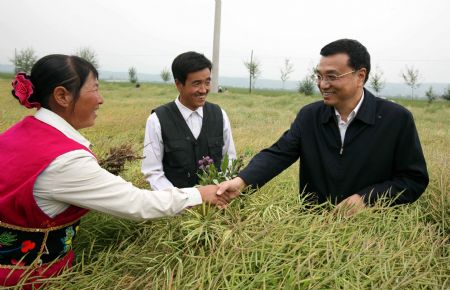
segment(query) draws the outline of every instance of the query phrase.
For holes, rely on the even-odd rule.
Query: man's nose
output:
[[[329,88],[330,85],[328,81],[322,80],[318,81],[317,80],[317,85],[319,89],[324,89]]]
[[[207,84],[201,84],[199,88],[199,91],[202,93],[206,93],[208,91],[209,87]]]

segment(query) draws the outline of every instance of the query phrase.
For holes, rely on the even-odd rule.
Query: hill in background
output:
[[[389,97],[410,97],[411,91],[410,87],[409,87],[403,83],[386,83],[385,87],[381,92],[380,96]],[[414,91],[415,97],[422,98],[426,98],[425,94],[431,85],[435,93],[439,95],[442,94],[449,84],[443,83],[423,83]],[[248,78],[238,77],[220,77],[220,85],[224,87],[235,87],[248,88],[249,84]],[[100,78],[107,81],[128,81],[128,73],[122,72],[100,71]],[[265,79],[257,79],[255,85],[256,88],[263,89],[276,89],[278,90],[282,88],[282,84],[281,80]],[[138,73],[138,78],[140,82],[162,82],[160,75],[154,74]],[[298,81],[288,80],[285,84],[285,89],[294,91],[297,90],[298,85]],[[367,84],[366,86],[370,91],[370,88]]]
[[[380,96],[385,97],[410,97],[412,89],[403,83],[386,83],[385,88],[381,91]],[[426,92],[432,85],[435,94],[441,95],[449,84],[443,83],[422,83],[415,91],[415,97],[422,98],[426,98]],[[247,88],[249,84],[248,78],[240,77],[220,77],[220,85],[224,87],[236,87]],[[128,72],[122,72],[106,71],[100,70],[100,79],[107,81],[119,82],[128,81]],[[282,84],[281,80],[265,79],[257,79],[255,85],[256,88],[261,89],[282,89]],[[158,74],[138,73],[138,78],[140,82],[162,82],[161,78]],[[285,84],[285,89],[288,90],[295,91],[298,85],[298,81],[288,80]],[[0,64],[0,72],[13,72],[13,65]],[[370,91],[370,88],[367,84],[366,86]]]

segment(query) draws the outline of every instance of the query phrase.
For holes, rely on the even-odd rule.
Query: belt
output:
[[[21,227],[2,222],[0,220],[0,268],[19,269],[26,269],[39,267],[43,264],[56,261],[62,258],[71,250],[73,241],[78,232],[80,220],[80,218],[70,223],[54,227],[44,228],[29,228]]]

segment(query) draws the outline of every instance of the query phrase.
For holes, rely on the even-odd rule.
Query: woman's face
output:
[[[86,81],[82,87],[80,91],[80,95],[78,99],[75,104],[71,106],[72,112],[69,123],[77,130],[93,126],[95,124],[95,120],[97,116],[96,112],[104,100],[102,96],[99,91],[99,82],[91,71]]]

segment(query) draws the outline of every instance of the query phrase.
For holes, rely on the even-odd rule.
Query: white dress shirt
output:
[[[202,199],[198,190],[194,188],[179,189],[175,188],[163,191],[154,191],[144,190],[134,187],[131,183],[124,180],[120,177],[112,174],[99,166],[94,156],[85,150],[75,150],[59,156],[38,176],[33,189],[34,197],[38,205],[48,216],[53,217],[62,212],[71,205],[94,210],[120,217],[138,220],[143,220],[177,214],[187,207],[202,204]],[[68,123],[58,115],[42,107],[35,115],[37,119],[48,124],[62,132],[67,137],[89,148],[90,142],[86,139]]]
[[[143,155],[145,157],[142,163],[142,172],[149,183],[154,190],[161,190],[174,187],[172,183],[167,179],[163,170],[163,166],[162,162],[164,153],[164,147],[161,130],[161,125],[156,113],[152,113],[147,120],[145,132]],[[201,132],[203,115],[203,107],[199,107],[197,110],[193,111],[182,104],[177,97],[175,103],[195,138],[197,138]],[[222,110],[223,122],[223,132],[224,144],[222,150],[222,155],[228,154],[230,161],[236,158],[236,151],[232,135],[230,122],[228,117],[224,110]]]
[[[335,109],[334,108],[337,119],[341,138],[341,144],[343,147],[346,131],[349,125],[354,119],[359,109],[360,108],[364,98],[364,92],[363,90],[362,96],[360,100],[357,105],[348,116],[346,121],[344,121],[341,117],[340,113]]]

